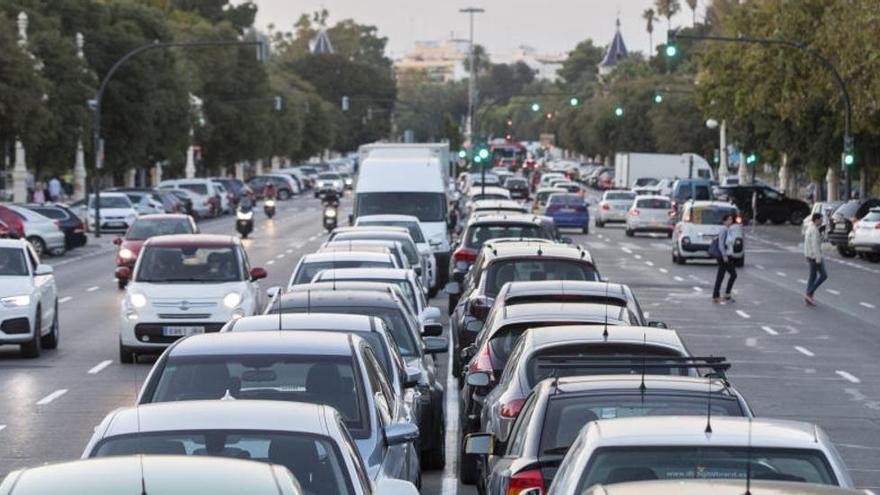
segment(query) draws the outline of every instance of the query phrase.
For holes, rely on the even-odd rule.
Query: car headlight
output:
[[[324,213],[325,216],[329,218],[333,218],[337,216],[337,211],[334,209],[327,209]]]
[[[19,295],[17,296],[12,296],[0,298],[0,302],[4,305],[10,307],[19,307],[26,306],[30,304],[31,299],[29,295]]]
[[[147,302],[147,298],[143,294],[139,293],[133,293],[129,295],[129,303],[135,308],[142,308],[146,306]]]
[[[127,248],[122,248],[119,252],[119,254],[120,258],[128,260],[128,259],[132,259],[136,256],[134,252]]]
[[[223,299],[223,303],[226,307],[231,309],[237,307],[241,301],[242,298],[240,293],[234,292],[229,292]]]

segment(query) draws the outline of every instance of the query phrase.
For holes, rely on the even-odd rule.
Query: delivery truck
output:
[[[622,152],[615,155],[615,169],[614,184],[616,188],[631,189],[639,178],[694,178],[714,180],[714,172],[709,163],[702,157],[693,153],[674,154],[637,153]]]

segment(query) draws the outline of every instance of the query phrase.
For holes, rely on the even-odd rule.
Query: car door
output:
[[[34,275],[36,270],[40,263],[39,258],[30,244],[26,244],[26,251],[35,289],[35,294],[39,299],[41,311],[41,320],[43,328],[50,324],[53,320],[55,309],[55,284],[53,275]]]

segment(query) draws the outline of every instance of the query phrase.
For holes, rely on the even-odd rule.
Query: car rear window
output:
[[[179,187],[196,193],[202,195],[208,195],[208,190],[207,185],[203,184],[180,184]]]
[[[536,198],[539,203],[540,204],[544,205],[552,194],[556,194],[565,191],[561,189],[549,191],[542,191],[537,193]]]
[[[415,243],[424,243],[426,242],[422,234],[422,232],[418,223],[411,221],[376,220],[374,221],[360,221],[355,225],[360,226],[385,226],[400,227],[408,229],[410,236]]]
[[[721,225],[723,219],[727,214],[736,216],[736,209],[724,207],[693,207],[690,212],[691,220],[694,224],[709,225]]]
[[[567,194],[557,193],[550,196],[549,201],[550,204],[560,204],[583,205],[584,201],[582,197],[574,194]]]
[[[671,204],[669,200],[665,199],[657,198],[651,198],[649,199],[641,199],[637,200],[636,205],[637,208],[650,209],[661,209],[668,210],[671,208]]]
[[[189,234],[193,233],[192,224],[188,219],[180,218],[152,219],[142,219],[135,220],[135,223],[130,227],[125,236],[126,240],[145,240],[151,237],[160,235]]]
[[[608,192],[605,196],[605,200],[632,200],[636,198],[636,194],[631,192]]]
[[[539,225],[515,223],[506,223],[492,224],[484,223],[482,224],[473,225],[469,228],[465,238],[465,246],[469,248],[476,249],[481,248],[486,241],[498,238],[549,238],[545,234],[543,230]]]
[[[508,188],[518,187],[524,187],[528,186],[526,181],[522,179],[518,179],[510,178],[505,182],[505,186]]]
[[[871,211],[864,217],[863,217],[862,221],[867,222],[880,222],[880,211]]]
[[[390,257],[388,262],[353,260],[340,260],[320,262],[305,262],[301,265],[292,285],[302,284],[311,282],[315,275],[324,270],[332,269],[355,268],[396,268],[391,264]]]
[[[59,208],[43,207],[39,207],[35,208],[32,208],[32,210],[42,215],[51,219],[58,220],[64,220],[68,218],[68,214],[63,210]]]
[[[590,281],[598,281],[599,277],[592,264],[579,260],[555,259],[525,258],[502,260],[492,264],[488,270],[485,291],[487,295],[494,297],[506,282],[530,281],[559,280]],[[505,235],[497,237],[518,237],[518,235]],[[544,237],[539,234],[531,237]]]

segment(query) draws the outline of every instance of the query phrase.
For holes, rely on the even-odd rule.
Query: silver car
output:
[[[60,255],[65,252],[65,235],[55,221],[31,210],[27,208],[15,205],[8,205],[7,207],[19,215],[23,221],[24,230],[26,239],[30,242],[38,256],[42,256],[47,254]]]
[[[290,402],[307,402],[332,406],[338,411],[354,439],[371,479],[396,478],[419,485],[421,480],[418,450],[419,429],[410,420],[411,415],[402,398],[396,394],[376,354],[367,341],[357,336],[338,332],[267,332],[228,332],[197,335],[175,342],[155,363],[140,392],[138,404],[195,400],[229,399],[242,400],[274,400]]]
[[[112,458],[137,454],[224,457],[258,460],[287,468],[306,494],[350,494],[365,495],[395,493],[400,495],[418,493],[414,485],[384,478],[378,481],[378,486],[364,476],[366,469],[360,456],[350,454],[356,447],[339,413],[329,406],[304,403],[273,401],[229,401],[189,401],[162,403],[121,408],[109,413],[96,429],[83,454],[83,458]],[[253,493],[248,489],[239,493]]]
[[[636,193],[631,191],[609,190],[604,192],[597,209],[596,214],[595,223],[597,227],[604,227],[606,223],[616,222],[619,223],[625,223],[630,208],[636,197]]]
[[[672,208],[671,200],[667,197],[652,195],[638,196],[632,203],[626,217],[626,236],[631,237],[640,232],[659,233],[665,234],[671,239],[675,224],[675,212]]]
[[[734,480],[681,479],[675,480],[632,482],[607,485],[596,485],[582,495],[642,495],[648,493],[655,495],[743,495],[745,483],[742,479]],[[750,481],[749,491],[750,495],[873,495],[871,490],[856,490],[796,482],[753,480]]]
[[[334,269],[321,271],[313,278],[313,282],[346,281],[382,282],[396,285],[404,295],[406,301],[415,309],[415,314],[423,323],[428,319],[438,319],[442,316],[437,308],[431,309],[427,304],[423,288],[419,279],[413,270],[400,269],[352,268],[350,269]]]

